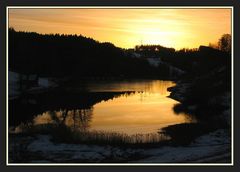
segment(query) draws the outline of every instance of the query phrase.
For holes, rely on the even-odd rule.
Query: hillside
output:
[[[110,43],[101,43],[90,38],[79,35],[40,34],[32,32],[17,32],[13,29],[9,29],[9,68],[14,71],[27,74],[30,73],[34,73],[43,76],[79,76],[77,77],[85,76],[100,76],[132,77],[159,76],[159,72],[143,59],[128,58],[122,49],[117,47]]]

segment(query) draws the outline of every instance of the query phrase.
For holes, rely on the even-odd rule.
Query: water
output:
[[[143,81],[130,81],[108,82],[86,82],[75,85],[68,89],[69,92],[59,98],[59,94],[50,95],[50,94],[28,98],[25,104],[20,103],[19,108],[16,103],[15,111],[10,111],[15,121],[13,124],[18,124],[29,120],[33,125],[50,124],[56,124],[61,123],[75,130],[92,130],[125,133],[130,135],[137,134],[156,133],[162,128],[171,125],[187,122],[188,118],[184,114],[180,115],[176,115],[173,110],[173,106],[179,102],[167,97],[170,94],[167,90],[168,87],[174,86],[174,83],[170,81],[152,80],[147,80]],[[16,115],[21,113],[22,114],[28,114],[26,119],[20,118],[16,120]],[[28,110],[27,111],[24,107],[25,105]],[[13,102],[11,106],[15,106]]]

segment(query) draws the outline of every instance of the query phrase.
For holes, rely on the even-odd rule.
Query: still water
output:
[[[87,104],[89,106],[81,106],[77,107],[65,106],[50,110],[46,109],[43,113],[37,114],[33,114],[32,122],[34,125],[62,123],[71,128],[77,130],[96,130],[125,133],[130,135],[140,133],[138,134],[154,133],[158,131],[162,128],[170,125],[188,122],[186,115],[182,114],[180,115],[176,115],[173,110],[173,106],[179,102],[167,97],[171,93],[167,91],[168,87],[174,86],[174,83],[170,81],[152,80],[146,80],[143,81],[95,82],[90,82],[82,84],[79,84],[70,89],[76,92],[84,87],[87,97],[85,94],[82,101],[78,101],[80,105],[90,102],[86,99],[96,99],[96,101]],[[80,98],[82,93],[78,93]]]

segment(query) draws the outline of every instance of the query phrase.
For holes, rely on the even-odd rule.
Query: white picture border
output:
[[[233,57],[234,41],[233,22],[234,6],[7,6],[6,9],[6,165],[9,166],[233,166],[234,156],[234,115],[233,117],[234,111],[234,93],[233,95],[234,85],[233,81],[234,77],[234,65],[233,67],[234,61]],[[9,9],[40,9],[45,9],[231,9],[231,33],[232,37],[231,62],[231,70],[232,68],[231,75],[231,163],[9,163],[8,158],[8,53],[8,30],[9,26],[8,21],[9,14],[8,16]]]

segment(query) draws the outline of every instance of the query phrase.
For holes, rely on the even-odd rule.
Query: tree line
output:
[[[90,38],[85,37],[81,35],[49,34],[40,34],[33,32],[28,32],[16,31],[12,28],[9,28],[9,69],[20,73],[29,74],[33,73],[42,76],[49,76],[60,77],[64,76],[83,77],[89,76],[100,77],[133,77],[137,78],[152,77],[166,78],[169,77],[169,68],[167,64],[171,65],[183,70],[191,73],[193,72],[206,71],[220,63],[227,63],[230,52],[225,47],[229,47],[229,38],[226,43],[225,35],[221,45],[225,48],[218,50],[210,47],[201,46],[197,49],[184,49],[177,51],[173,48],[169,48],[158,45],[143,45],[136,47],[135,51],[147,57],[153,55],[157,57],[160,57],[164,64],[160,64],[159,67],[153,67],[143,58],[131,58],[125,50],[115,46],[111,43],[107,42],[102,43]]]
[[[9,68],[20,73],[34,73],[46,76],[75,76],[73,75],[82,76],[115,76],[138,77],[148,75],[154,75],[157,71],[142,59],[138,59],[128,58],[122,49],[115,46],[111,43],[106,42],[102,43],[80,35],[40,34],[32,32],[18,32],[11,28],[9,30]]]

